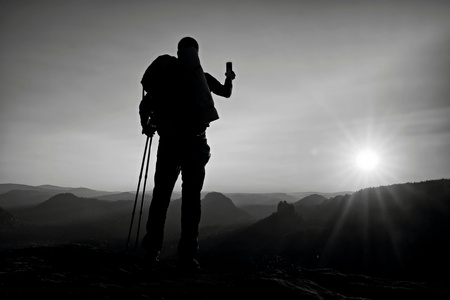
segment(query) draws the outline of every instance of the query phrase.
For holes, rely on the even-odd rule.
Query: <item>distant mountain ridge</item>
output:
[[[354,193],[354,191],[347,191],[329,192],[325,192],[314,191],[310,192],[296,192],[290,193],[288,194],[298,199],[302,199],[308,196],[313,195],[319,195],[323,196],[327,198],[336,197],[336,196],[349,194],[349,195]]]
[[[118,193],[116,192],[100,191],[82,187],[73,188],[71,187],[62,187],[51,185],[29,186],[31,185],[17,184],[7,183],[5,184],[0,184],[0,194],[6,193],[10,191],[17,190],[24,190],[45,192],[62,193],[72,193],[80,197],[93,197]]]
[[[316,194],[312,194],[301,199],[294,203],[292,204],[296,207],[304,206],[319,205],[323,203],[324,201],[328,200],[328,198],[322,195]]]
[[[210,192],[212,193],[208,193],[202,201],[202,210],[209,213],[202,216],[201,224],[208,224],[208,226],[214,226],[247,223],[254,221],[254,218],[249,214],[236,206],[231,199],[227,197],[223,194],[215,192]]]
[[[70,193],[61,193],[63,194],[58,194],[43,202],[35,206],[19,210],[14,211],[16,217],[27,222],[46,225],[62,225],[74,223],[80,223],[90,221],[97,221],[111,216],[120,213],[130,206],[129,204],[123,201],[111,202],[89,198],[82,198]]]
[[[52,185],[47,185],[33,186],[21,184],[0,184],[0,207],[8,208],[29,205],[36,205],[58,194],[66,193],[70,193],[80,197],[87,197],[92,198],[116,194],[116,192],[99,191],[86,188],[76,188],[60,187]]]
[[[77,188],[56,186],[47,184],[45,185],[33,186],[22,184],[7,183],[5,184],[0,184],[0,206],[7,209],[17,207],[31,205],[36,205],[43,202],[53,196],[63,193],[71,193],[78,197],[91,198],[95,198],[101,200],[113,201],[124,200],[135,200],[135,192],[126,191],[122,192],[100,191],[82,187]],[[302,199],[292,195],[303,195],[306,197],[313,193],[295,193],[291,194],[283,193],[224,193],[225,196],[232,200],[235,206],[242,207],[256,217],[266,217],[268,210],[272,212],[274,207],[281,201],[286,201],[291,203]],[[172,195],[172,201],[181,198],[181,193],[175,191]],[[343,195],[343,193],[318,193],[321,195]],[[146,199],[151,199],[151,188],[146,194]],[[256,207],[253,205],[271,205],[271,208],[265,207]],[[202,195],[206,195],[211,192],[203,192]],[[138,196],[140,201],[141,195]],[[258,210],[258,213],[253,213]]]
[[[40,188],[36,186],[32,186],[23,184],[5,183],[4,184],[0,184],[0,194],[6,193],[13,190],[30,190],[37,191],[35,190],[41,191],[41,188]]]
[[[280,201],[284,201],[291,202],[299,200],[293,196],[289,195],[285,193],[226,193],[225,195],[231,199],[236,206],[253,205],[276,205]]]
[[[61,193],[51,197],[47,200],[34,206],[14,209],[14,216],[28,223],[33,223],[43,225],[62,225],[89,222],[111,221],[110,218],[114,218],[116,223],[120,219],[125,229],[131,215],[134,201],[124,200],[113,201],[101,200],[94,198],[82,198],[70,193]],[[253,217],[244,211],[236,207],[231,200],[222,194],[214,192],[206,195],[202,202],[202,215],[201,226],[228,226],[247,223],[254,221]],[[181,213],[181,200],[175,200],[170,203],[167,219],[167,223],[168,231],[175,230],[178,232]],[[144,203],[143,212],[143,223],[145,225],[150,199],[146,199]],[[135,215],[137,219],[139,212],[139,207],[138,205]],[[141,200],[139,197],[139,205]]]
[[[414,183],[409,183],[363,189],[351,195],[338,196],[328,199],[317,194],[303,199],[296,203],[279,205],[277,212],[230,236],[209,251],[215,255],[219,253],[225,257],[249,257],[253,259],[270,255],[277,255],[298,261],[305,267],[316,268],[332,268],[354,272],[368,272],[374,274],[383,274],[388,272],[392,275],[399,274],[440,278],[438,269],[450,269],[450,246],[447,241],[450,234],[450,180],[445,179]]]
[[[0,195],[0,207],[7,209],[24,206],[30,206],[37,205],[47,200],[58,193],[57,191],[44,191],[28,189],[23,190],[10,190]]]

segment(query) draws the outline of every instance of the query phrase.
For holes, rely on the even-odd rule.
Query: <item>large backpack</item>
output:
[[[145,72],[141,81],[143,88],[143,99],[140,104],[141,125],[145,125],[150,117],[153,125],[155,125],[157,130],[160,135],[171,135],[196,134],[200,131],[204,131],[196,105],[185,74],[177,58],[169,55],[162,55],[154,60]]]
[[[177,58],[166,54],[158,57],[152,62],[145,72],[141,81],[142,86],[144,91],[153,96],[157,97],[165,94],[163,93],[171,92],[169,83],[173,82],[174,78],[173,78],[176,73]]]
[[[197,52],[194,48],[182,50],[178,54],[179,58],[168,55],[159,56],[147,69],[141,81],[144,91],[148,93],[144,95],[140,106],[141,116],[141,124],[145,122],[146,115],[150,116],[153,112],[152,121],[156,126],[159,133],[162,131],[174,133],[198,133],[205,130],[209,123],[219,118],[204,74],[199,61]]]

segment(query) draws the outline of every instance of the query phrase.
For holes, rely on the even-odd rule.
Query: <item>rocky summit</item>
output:
[[[77,244],[69,244],[60,246],[28,248],[4,251],[0,254],[0,294],[2,299],[98,299],[180,299],[192,297],[196,299],[251,299],[301,299],[446,299],[450,294],[448,287],[443,284],[390,280],[361,275],[346,274],[330,269],[305,269],[278,257],[271,257],[241,266],[224,266],[212,258],[202,261],[202,269],[195,271],[182,271],[177,268],[176,261],[168,260],[148,266],[142,258],[132,255],[107,251],[95,247]]]

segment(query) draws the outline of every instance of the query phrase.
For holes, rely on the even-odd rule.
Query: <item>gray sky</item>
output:
[[[138,106],[141,95],[140,79],[147,66],[160,54],[176,55],[176,44],[184,35],[198,39],[203,68],[223,82],[226,61],[232,61],[237,77],[234,83],[234,95],[229,99],[214,97],[221,119],[211,124],[207,134],[212,151],[204,189],[224,192],[317,191],[357,190],[364,187],[450,177],[450,2],[430,0],[416,1],[324,1],[241,1],[1,1],[0,18],[1,64],[0,77],[0,183],[44,184],[112,190],[132,190],[136,187],[145,139],[140,133]],[[379,155],[379,165],[370,172],[356,167],[356,158],[363,149],[370,149]],[[156,138],[152,150],[151,187],[157,142]]]

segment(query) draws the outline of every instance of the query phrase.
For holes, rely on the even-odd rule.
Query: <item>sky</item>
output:
[[[221,119],[212,123],[207,133],[212,155],[206,170],[205,191],[244,192],[355,191],[367,187],[445,178],[450,177],[450,2],[433,0],[328,1],[324,0],[229,1],[136,1],[66,0],[16,1],[0,1],[0,183],[47,184],[113,191],[136,190],[145,141],[141,131],[138,113],[141,91],[140,80],[146,68],[158,56],[164,54],[176,55],[176,46],[181,37],[192,36],[200,43],[200,59],[204,70],[223,82],[226,62],[231,60],[236,74],[232,98],[213,97]],[[151,190],[158,142],[157,136],[153,142],[147,188]],[[361,154],[368,150],[373,161],[361,164]]]

